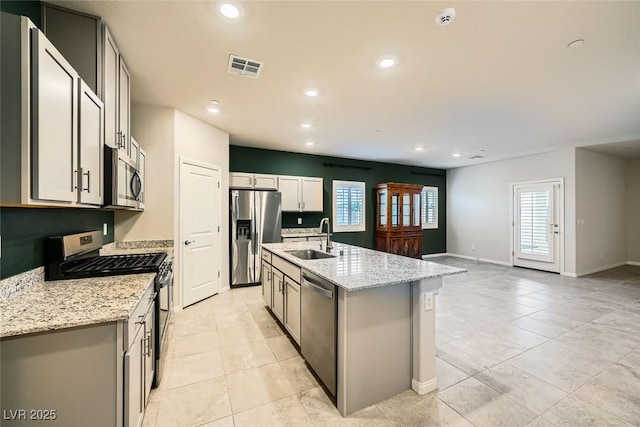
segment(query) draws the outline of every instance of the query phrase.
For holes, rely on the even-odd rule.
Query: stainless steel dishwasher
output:
[[[302,277],[301,298],[301,353],[311,367],[334,397],[336,394],[336,355],[337,333],[337,289],[335,285],[303,269]]]

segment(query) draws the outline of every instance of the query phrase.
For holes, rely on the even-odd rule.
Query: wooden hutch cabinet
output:
[[[394,183],[377,184],[376,210],[376,250],[417,258],[422,258],[421,194],[423,185]]]

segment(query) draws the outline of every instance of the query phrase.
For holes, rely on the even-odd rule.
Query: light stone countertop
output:
[[[276,255],[349,291],[354,291],[368,288],[386,286],[455,274],[464,273],[465,269],[445,265],[358,247],[337,242],[333,242],[332,254],[337,255],[333,258],[304,260],[287,253],[286,251],[310,249],[319,250],[318,242],[293,242],[289,243],[266,243],[261,246]],[[339,256],[342,249],[343,255]]]
[[[135,274],[53,281],[43,281],[43,275],[32,275],[35,281],[7,298],[0,300],[0,337],[7,337],[81,326],[126,320],[131,314],[146,290],[153,282],[156,273]],[[173,247],[142,247],[119,249],[107,246],[101,250],[101,255],[162,252],[167,252],[169,258],[173,256]]]
[[[283,228],[280,235],[284,238],[307,237],[314,237],[318,236],[322,237],[326,237],[326,232],[318,234],[318,227],[312,227],[308,228]]]

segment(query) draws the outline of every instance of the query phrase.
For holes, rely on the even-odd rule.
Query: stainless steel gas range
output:
[[[157,387],[160,382],[162,369],[164,364],[166,335],[171,311],[171,289],[173,282],[172,261],[167,258],[167,252],[161,252],[107,255],[99,256],[99,250],[103,244],[101,231],[93,231],[61,236],[49,237],[46,248],[45,280],[49,281],[142,273],[156,273],[154,281],[155,303],[155,361],[156,359],[154,386]]]

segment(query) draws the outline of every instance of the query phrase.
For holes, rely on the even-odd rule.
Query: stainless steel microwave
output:
[[[122,150],[106,146],[104,159],[105,163],[105,206],[117,208],[140,209],[144,209],[144,173],[141,173],[141,166],[137,159],[132,159]]]

